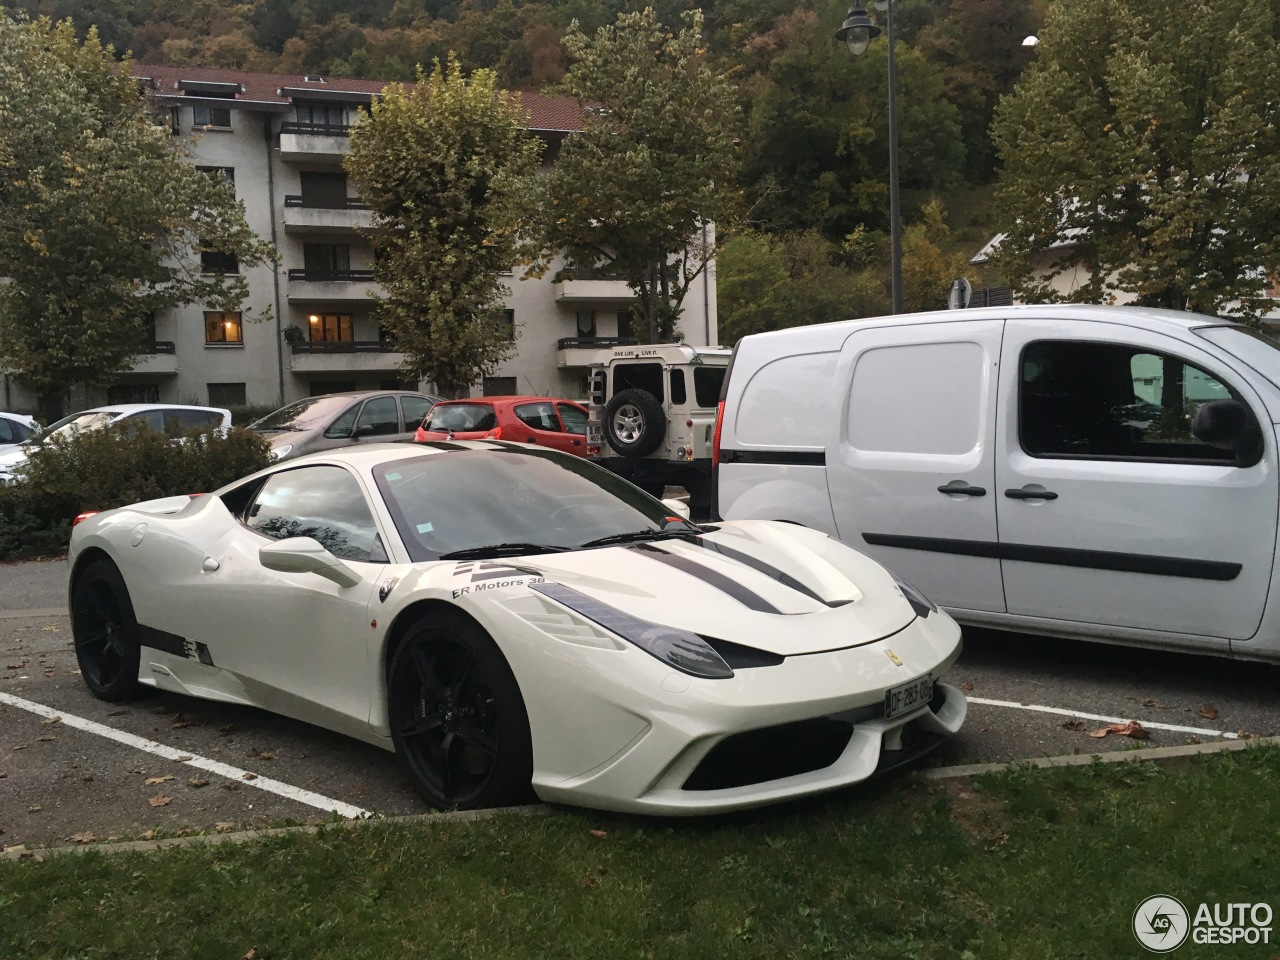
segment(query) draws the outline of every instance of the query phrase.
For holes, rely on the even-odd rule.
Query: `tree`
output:
[[[156,121],[125,63],[117,63],[91,27],[81,44],[70,22],[28,21],[0,14],[0,211],[0,275],[0,355],[12,373],[41,392],[42,414],[52,417],[65,404],[72,383],[107,384],[130,368],[144,341],[147,324],[156,311],[196,301],[221,310],[237,310],[249,292],[243,275],[203,276],[196,248],[234,255],[243,267],[271,261],[274,251],[251,231],[230,187],[191,166],[183,142]]]
[[[562,41],[571,63],[561,88],[584,106],[584,130],[566,139],[553,169],[534,186],[534,202],[542,228],[533,272],[545,271],[553,259],[563,253],[568,273],[615,272],[627,279],[648,322],[651,342],[673,334],[685,295],[714,252],[701,242],[703,224],[724,218],[732,208],[735,169],[734,140],[738,112],[729,79],[703,61],[701,12],[686,14],[686,26],[674,34],[663,28],[651,8],[639,13],[618,15],[615,25],[601,28],[590,38],[573,23]]]
[[[377,316],[406,355],[406,372],[431,381],[447,396],[461,396],[512,349],[502,322],[504,288],[500,277],[515,262],[514,233],[507,216],[539,163],[540,144],[524,130],[518,101],[498,91],[493,71],[479,69],[467,81],[455,57],[444,66],[437,60],[429,76],[419,68],[416,87],[389,86],[374,105],[371,117],[353,130],[347,168],[375,213],[371,240],[378,254],[373,275],[383,292],[375,296]]]
[[[1127,293],[1144,305],[1212,313],[1228,310],[1249,319],[1273,304],[1264,297],[1266,278],[1280,260],[1280,60],[1280,0],[1061,0],[1051,6],[1036,57],[1014,92],[999,105],[993,134],[1006,167],[997,188],[997,209],[1005,232],[995,263],[1025,299],[1107,302]],[[1050,286],[1055,277],[1077,268],[1086,280],[1065,296]],[[1047,275],[1038,276],[1033,269],[1035,258],[1053,256]]]

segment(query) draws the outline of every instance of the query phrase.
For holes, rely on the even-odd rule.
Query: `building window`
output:
[[[341,129],[346,127],[346,106],[341,103],[318,101],[303,101],[295,102],[297,122],[315,126]]]
[[[216,311],[205,311],[205,316],[206,344],[243,344],[242,333],[242,320],[241,313],[237,311],[220,312]]]
[[[196,169],[200,172],[215,178],[220,177],[230,184],[234,185],[235,181],[235,168],[227,166],[197,166]]]
[[[347,177],[345,173],[302,171],[300,175],[301,206],[308,208],[344,209],[347,205]]]
[[[596,316],[594,310],[579,310],[576,315],[577,321],[577,336],[583,338],[594,338],[596,335]]]
[[[209,403],[210,406],[223,408],[246,405],[246,383],[207,383]]]
[[[193,125],[197,128],[209,127],[231,129],[231,112],[229,108],[197,105],[193,107]]]
[[[312,314],[309,318],[310,341],[349,342],[354,340],[352,315],[346,314]]]
[[[516,394],[517,382],[516,377],[485,377],[482,382],[483,396],[510,396]]]
[[[634,320],[632,311],[628,310],[620,310],[617,314],[617,336],[620,338],[635,338],[634,327]]]
[[[503,334],[503,339],[508,342],[512,342],[516,341],[515,312],[513,309],[505,309],[501,323]]]
[[[238,259],[235,253],[215,249],[206,246],[207,241],[201,241],[200,248],[201,268],[202,274],[239,274]]]
[[[336,279],[340,275],[350,271],[350,249],[349,245],[325,244],[309,244],[304,244],[304,269],[308,280]]]

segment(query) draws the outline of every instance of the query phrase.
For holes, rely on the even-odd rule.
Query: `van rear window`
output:
[[[706,409],[714,409],[718,404],[722,384],[725,378],[727,368],[719,365],[714,367],[698,367],[694,369],[694,382],[696,407]]]

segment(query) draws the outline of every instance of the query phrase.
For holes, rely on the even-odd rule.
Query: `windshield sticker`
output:
[[[416,524],[416,531],[420,534],[428,533],[432,532],[434,528],[432,523],[428,522],[424,523]]]

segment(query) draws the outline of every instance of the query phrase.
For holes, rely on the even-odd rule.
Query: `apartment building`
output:
[[[159,313],[148,350],[114,386],[73,396],[73,406],[135,401],[200,402],[218,406],[285,401],[326,392],[403,386],[402,358],[371,317],[373,250],[360,231],[371,226],[372,216],[342,169],[351,126],[383,88],[384,82],[332,77],[249,73],[235,70],[134,64],[133,72],[177,135],[189,139],[194,162],[210,174],[231,180],[253,230],[276,245],[281,261],[275,266],[244,268],[222,255],[206,254],[201,265],[207,272],[245,272],[250,294],[242,312],[223,313],[195,304]],[[515,347],[512,356],[473,389],[474,394],[532,393],[585,397],[586,363],[594,349],[630,335],[631,289],[619,278],[556,280],[555,268],[541,279],[521,280],[518,271],[506,278],[506,305]],[[581,112],[573,99],[528,93],[521,96],[531,131],[547,144],[552,159],[563,139],[581,127]],[[688,343],[702,345],[716,343],[714,270],[709,269],[699,288],[688,295],[680,330]],[[34,398],[14,384],[10,404],[34,406]]]

